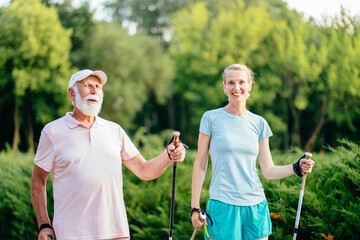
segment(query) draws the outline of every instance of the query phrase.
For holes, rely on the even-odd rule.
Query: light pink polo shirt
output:
[[[35,164],[44,170],[52,173],[54,204],[54,215],[53,224],[57,240],[84,240],[107,239],[125,237],[129,237],[129,230],[123,196],[122,160],[128,160],[136,156],[139,152],[122,128],[117,124],[98,117],[90,129],[83,126],[67,112],[65,116],[46,125],[41,133],[40,141],[35,158]]]

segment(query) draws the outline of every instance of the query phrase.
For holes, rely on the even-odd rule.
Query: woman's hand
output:
[[[314,161],[310,159],[308,159],[304,158],[300,160],[300,165],[299,163],[301,173],[303,174],[301,175],[305,175],[308,174],[312,172],[312,168],[314,164]]]
[[[206,218],[204,219],[200,217],[200,212],[198,211],[193,211],[193,213],[191,217],[192,223],[194,228],[199,230],[200,229],[201,229],[204,224],[207,225],[207,221]]]

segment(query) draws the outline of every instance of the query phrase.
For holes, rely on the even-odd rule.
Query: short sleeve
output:
[[[259,141],[260,141],[264,139],[272,136],[273,134],[270,128],[270,127],[265,119],[261,117],[260,122],[260,127],[261,131],[259,137]]]
[[[200,127],[199,131],[211,137],[212,133],[212,126],[210,117],[208,112],[205,112],[202,117],[202,119],[201,117]]]
[[[55,151],[52,143],[51,140],[44,130],[41,133],[41,134],[38,147],[36,152],[35,159],[35,164],[44,170],[48,172],[49,172],[53,169],[54,165],[55,157]]]
[[[122,145],[121,154],[121,158],[124,160],[128,160],[136,156],[139,152],[135,145],[133,143],[128,136],[125,131],[121,128],[120,129],[121,133]]]

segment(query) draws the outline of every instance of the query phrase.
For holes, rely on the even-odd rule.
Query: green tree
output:
[[[87,68],[100,69],[106,72],[108,76],[108,81],[104,88],[104,101],[102,115],[111,120],[119,123],[127,130],[137,128],[134,119],[137,113],[142,116],[140,125],[144,125],[148,127],[148,132],[152,123],[154,122],[153,117],[157,114],[154,108],[146,109],[142,112],[144,104],[157,104],[163,105],[170,91],[173,74],[173,63],[163,51],[159,43],[153,39],[140,32],[135,35],[131,36],[123,28],[116,24],[100,23],[89,39],[85,42],[81,57]]]
[[[14,123],[13,139],[12,150],[17,150],[19,145],[21,130],[26,138],[28,150],[34,151],[34,145],[33,141],[34,135],[33,128],[37,123],[43,124],[53,119],[64,112],[68,105],[66,105],[66,86],[70,72],[68,59],[70,48],[70,41],[69,39],[71,32],[62,28],[55,9],[46,7],[35,0],[16,0],[7,8],[3,9],[0,18],[0,93],[5,95],[5,100],[0,102],[0,104],[5,105],[12,114]]]
[[[170,48],[172,56],[176,63],[176,78],[174,82],[174,90],[177,99],[179,114],[175,119],[180,119],[179,124],[189,143],[194,145],[201,116],[207,110],[223,106],[228,102],[222,88],[221,73],[225,67],[237,62],[246,64],[255,69],[265,63],[261,61],[262,53],[257,51],[270,33],[272,22],[269,15],[263,7],[251,6],[246,6],[243,1],[229,1],[225,8],[221,8],[223,2],[218,2],[219,6],[216,13],[210,12],[204,2],[197,3],[177,12],[173,17],[174,33]],[[258,89],[256,89],[249,100],[249,106],[254,106],[255,113],[261,104],[254,105],[260,99],[257,95]],[[270,92],[262,91],[268,97],[266,103],[271,103],[275,96]],[[276,129],[281,131],[281,125]],[[264,25],[270,26],[264,29]]]
[[[61,22],[63,27],[72,31],[71,38],[70,37],[72,46],[70,53],[70,61],[72,65],[82,69],[87,67],[80,61],[79,57],[81,54],[81,50],[85,42],[90,36],[95,27],[95,25],[93,17],[94,13],[90,9],[89,2],[82,2],[81,6],[77,8],[73,7],[71,0],[65,0],[61,3],[51,0],[40,0],[49,7],[53,6],[57,11]]]
[[[176,63],[176,78],[174,82],[175,105],[174,109],[178,109],[178,115],[173,118],[178,120],[177,125],[185,134],[189,143],[195,143],[200,118],[204,111],[225,105],[226,99],[222,92],[220,74],[225,67],[236,62],[244,63],[252,68],[257,75],[252,94],[248,102],[250,110],[265,117],[278,137],[271,141],[272,147],[283,146],[285,150],[292,146],[304,147],[309,150],[326,145],[326,136],[323,127],[333,125],[353,134],[358,130],[356,123],[358,123],[359,103],[358,93],[353,91],[359,87],[359,67],[355,57],[358,52],[358,38],[359,20],[342,13],[342,17],[336,20],[331,27],[318,25],[313,22],[305,22],[300,14],[295,11],[290,11],[276,0],[266,3],[260,0],[254,1],[229,1],[208,6],[207,2],[199,2],[176,12],[173,18],[174,33],[170,48],[171,55]],[[337,134],[335,138],[344,137]],[[216,11],[209,11],[215,7]]]
[[[354,123],[359,112],[359,94],[353,91],[360,85],[359,66],[355,56],[358,52],[359,37],[356,31],[359,23],[355,21],[348,21],[349,17],[343,14],[342,18],[334,20],[333,26],[319,26],[307,23],[294,17],[289,17],[284,20],[280,20],[275,26],[274,30],[268,40],[268,44],[264,50],[269,56],[269,61],[264,72],[275,74],[274,77],[281,83],[279,87],[272,89],[276,92],[278,104],[283,106],[282,118],[288,127],[284,140],[285,148],[295,145],[310,150],[314,148],[318,137],[323,127],[328,123],[333,123],[339,127],[347,126],[353,131],[357,131]],[[323,140],[318,143],[318,148],[326,144],[322,135]]]
[[[168,41],[169,36],[169,28],[171,20],[171,14],[177,10],[182,8],[190,2],[193,2],[193,0],[164,0],[160,1],[156,0],[149,0],[145,1],[141,0],[113,0],[108,2],[105,6],[112,14],[113,18],[115,22],[126,23],[135,23],[137,27],[146,31],[147,33],[156,37],[162,42],[166,40]]]
[[[168,40],[172,37],[169,35],[172,24],[171,23],[171,17],[173,13],[185,7],[189,4],[193,4],[197,2],[205,2],[210,12],[217,13],[221,9],[227,9],[232,4],[237,2],[237,0],[224,0],[220,1],[214,0],[161,0],[163,1],[155,0],[149,0],[145,1],[141,0],[110,0],[104,5],[111,13],[115,22],[125,23],[134,22],[138,28],[145,29],[147,33],[156,37],[161,41]],[[264,7],[276,14],[278,14],[279,6],[286,8],[286,6],[284,2],[280,0],[273,0],[269,1],[259,0],[246,0],[245,3],[251,5]]]
[[[268,74],[272,73],[274,78],[279,84],[271,90],[278,95],[278,102],[285,101],[283,105],[283,121],[288,125],[287,134],[292,131],[289,138],[286,134],[285,145],[288,146],[287,140],[290,140],[290,145],[301,147],[301,126],[305,125],[302,121],[302,112],[309,107],[311,101],[310,96],[314,92],[314,87],[317,83],[326,61],[327,50],[326,45],[316,45],[314,41],[311,41],[311,35],[314,31],[309,24],[297,19],[293,19],[290,21],[280,20],[275,24],[272,32],[267,44],[268,49],[264,49],[269,55],[269,60],[266,66]]]
[[[353,133],[359,132],[359,123],[360,105],[360,93],[356,90],[360,88],[360,65],[358,58],[360,51],[360,18],[351,17],[342,9],[340,16],[334,19],[327,36],[327,41],[324,41],[328,47],[328,54],[323,53],[323,56],[326,56],[326,64],[319,77],[315,89],[315,93],[310,98],[318,97],[317,106],[314,110],[315,115],[312,132],[305,145],[305,148],[312,149],[320,131],[326,123],[331,122],[343,130],[348,129]]]

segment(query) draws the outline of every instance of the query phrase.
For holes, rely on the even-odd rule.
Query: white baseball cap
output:
[[[81,70],[72,75],[69,82],[69,88],[73,87],[76,83],[77,82],[82,80],[92,75],[97,77],[99,78],[102,85],[104,85],[107,81],[107,76],[103,71],[99,70],[94,71],[89,69],[83,69],[85,70]]]

